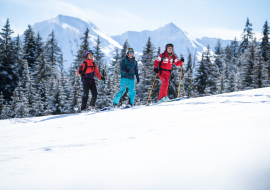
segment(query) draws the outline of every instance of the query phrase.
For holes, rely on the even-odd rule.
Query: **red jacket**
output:
[[[162,62],[160,66],[162,69],[171,70],[173,62],[173,54],[175,57],[174,63],[176,66],[180,66],[184,63],[180,61],[174,53],[174,51],[172,54],[169,60],[169,56],[166,50],[164,52],[165,53],[165,57]],[[163,52],[162,54],[161,53],[155,61],[154,68],[158,68],[158,67],[163,55]]]
[[[95,63],[95,68],[93,68],[93,59],[88,60],[88,59],[83,60],[87,62],[87,68],[85,73],[84,74],[86,78],[93,78],[95,73],[96,75],[100,80],[101,78],[101,74],[100,74],[97,66]],[[85,66],[85,62],[84,64],[83,62],[78,70],[78,75],[82,75],[80,73],[84,71]]]

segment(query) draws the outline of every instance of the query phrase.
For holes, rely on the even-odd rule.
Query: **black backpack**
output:
[[[84,75],[86,71],[88,66],[87,63],[86,61],[82,62],[86,65],[85,66],[84,70],[81,74],[81,82],[83,79],[84,77],[85,79]],[[93,60],[93,66],[89,66],[90,67],[94,67],[95,70],[95,63]]]
[[[162,54],[161,62],[160,60],[158,69],[160,72],[160,76],[162,72],[162,70],[169,71],[171,72],[171,70],[163,69],[160,67],[162,62],[163,61],[165,57],[165,53]],[[173,53],[173,64],[175,60],[175,55]]]

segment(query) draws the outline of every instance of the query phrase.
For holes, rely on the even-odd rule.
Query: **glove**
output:
[[[126,70],[126,73],[129,73],[130,69],[128,67]]]
[[[184,58],[182,56],[181,61],[182,62],[184,62]]]
[[[140,81],[140,79],[137,79],[137,85]]]
[[[105,79],[102,75],[101,80],[105,81]]]
[[[154,68],[154,70],[157,74],[159,71],[159,69],[158,68]]]

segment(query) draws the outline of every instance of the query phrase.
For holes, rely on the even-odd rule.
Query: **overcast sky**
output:
[[[34,23],[43,21],[55,17],[60,14],[89,20],[102,30],[109,35],[116,35],[121,34],[127,31],[132,31],[153,30],[172,22],[180,28],[190,34],[194,37],[199,38],[204,36],[211,37],[218,37],[224,39],[232,39],[236,36],[239,40],[248,16],[249,18],[257,37],[261,38],[262,27],[266,20],[270,20],[270,0],[191,0],[172,0],[168,1],[164,0],[152,0],[148,1],[144,0],[79,0],[42,0],[0,0],[0,27],[2,28],[8,17],[10,20],[11,26],[17,35],[18,33],[22,34],[29,24],[33,25]]]

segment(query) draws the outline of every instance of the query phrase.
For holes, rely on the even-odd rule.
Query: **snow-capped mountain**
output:
[[[217,43],[218,38],[211,38],[207,37],[204,37],[200,38],[196,38],[196,41],[203,45],[203,46],[207,47],[208,45],[210,46],[210,50],[213,51],[215,51],[215,47]],[[226,40],[220,39],[222,47],[224,47],[224,48],[228,45],[230,45],[232,40]]]
[[[81,19],[68,16],[58,15],[57,17],[41,22],[34,24],[33,28],[36,33],[39,32],[44,42],[48,38],[49,34],[54,30],[58,43],[62,50],[64,58],[66,61],[64,65],[65,69],[68,69],[70,65],[73,61],[78,49],[80,43],[80,39],[85,31],[87,26],[90,34],[90,47],[92,48],[99,34],[102,45],[102,50],[106,57],[105,58],[107,62],[109,62],[113,54],[115,47],[122,48],[118,43],[105,33],[102,31],[95,25],[89,21],[85,21]]]
[[[164,51],[166,43],[173,43],[175,52],[179,55],[180,53],[185,57],[187,57],[189,51],[192,53],[198,52],[197,53],[203,52],[202,51],[207,48],[198,42],[197,43],[196,39],[191,36],[186,32],[182,30],[178,27],[172,23],[169,23],[164,26],[157,29],[153,31],[145,30],[140,32],[128,31],[121,35],[113,36],[111,37],[120,44],[124,43],[127,38],[130,45],[133,47],[135,51],[142,52],[146,44],[149,37],[151,37],[151,40],[156,48],[161,47],[161,51]]]

